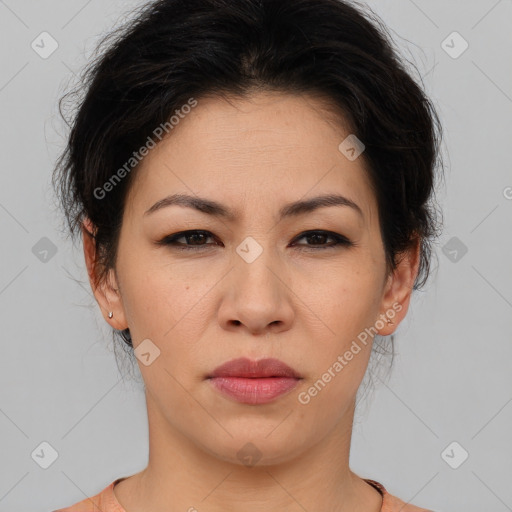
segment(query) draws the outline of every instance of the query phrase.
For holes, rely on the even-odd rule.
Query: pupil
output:
[[[312,234],[307,238],[315,240],[316,238],[316,242],[314,241],[313,240],[313,245],[322,245],[321,241],[322,242],[326,235],[322,234]],[[320,239],[320,242],[317,240]]]
[[[196,233],[188,236],[190,237],[188,238],[193,239],[197,237],[204,237],[205,235],[201,233]],[[195,245],[202,245],[200,244],[192,244]]]

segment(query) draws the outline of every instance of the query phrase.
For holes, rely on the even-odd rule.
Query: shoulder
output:
[[[88,497],[81,501],[79,501],[70,506],[52,511],[55,512],[124,512],[115,499],[115,496],[113,492],[113,488],[117,480],[112,482],[97,494],[91,497]]]
[[[390,494],[386,492],[383,499],[383,506],[381,512],[434,512],[431,510],[427,509],[416,506],[405,502],[399,498]]]
[[[364,479],[367,483],[376,488],[381,494],[383,498],[382,508],[380,512],[434,512],[434,511],[416,506],[405,502],[399,498],[393,495],[391,495],[381,483],[374,480],[368,479]]]

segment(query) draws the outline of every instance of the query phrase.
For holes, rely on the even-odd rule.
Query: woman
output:
[[[90,283],[105,319],[133,351],[145,384],[149,431],[149,461],[144,471],[115,480],[96,495],[59,512],[123,512],[316,510],[380,512],[425,510],[389,494],[382,483],[353,473],[348,463],[356,394],[366,371],[375,335],[391,336],[408,311],[412,290],[423,286],[429,274],[430,248],[437,226],[432,205],[440,135],[439,121],[431,103],[400,62],[383,27],[347,2],[338,0],[159,0],[148,5],[128,27],[118,33],[86,73],[85,94],[78,109],[67,146],[57,165],[55,179],[72,235],[81,233]]]

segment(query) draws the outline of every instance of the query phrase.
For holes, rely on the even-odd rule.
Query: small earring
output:
[[[110,320],[113,316],[113,312],[109,312],[108,315],[108,317]]]
[[[387,319],[387,323],[391,325],[394,325],[394,321],[393,323],[390,319]]]

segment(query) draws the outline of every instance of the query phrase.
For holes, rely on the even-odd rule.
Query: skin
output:
[[[386,277],[384,249],[378,223],[377,204],[370,187],[362,156],[351,162],[337,148],[350,132],[328,115],[322,100],[310,96],[258,91],[243,99],[204,98],[146,158],[137,170],[124,211],[116,268],[109,271],[107,280],[97,281],[94,243],[84,232],[84,251],[91,284],[106,321],[117,330],[129,327],[135,348],[148,337],[161,353],[148,367],[137,360],[145,385],[149,430],[149,460],[147,468],[115,485],[115,495],[127,512],[210,511],[294,511],[379,512],[383,501],[379,493],[349,469],[349,453],[356,393],[366,371],[372,340],[306,405],[299,403],[297,395],[311,387],[349,348],[359,333],[370,327],[397,302],[401,307],[390,324],[377,329],[380,335],[390,335],[406,315],[419,261],[419,244],[407,252],[395,272]],[[266,405],[239,404],[216,391],[204,377],[221,363],[242,356],[257,359],[275,356],[299,372],[303,378],[295,389]],[[143,215],[154,203],[175,192],[213,199],[238,212],[235,220],[222,219],[176,205]],[[360,205],[363,215],[346,206],[324,207],[297,217],[277,221],[277,213],[284,204],[325,193],[340,193]],[[212,234],[187,241],[199,250],[184,251],[154,243],[166,236],[195,228]],[[358,245],[321,249],[333,239],[295,238],[308,230],[326,230],[343,235]],[[250,235],[264,250],[250,265],[235,250]],[[245,466],[236,454],[250,441],[262,455],[253,467]]]

